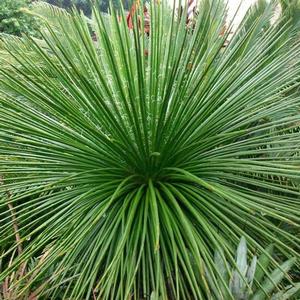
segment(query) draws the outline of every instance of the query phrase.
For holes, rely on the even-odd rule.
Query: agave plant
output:
[[[30,260],[45,257],[10,286],[20,300],[46,276],[48,282],[38,290],[38,296],[47,299],[182,299],[208,299],[213,292],[206,278],[206,271],[210,273],[216,290],[224,288],[233,297],[213,259],[215,248],[223,254],[223,259],[232,255],[232,245],[238,245],[242,234],[247,240],[250,251],[264,253],[266,245],[273,243],[281,256],[299,258],[299,237],[285,230],[285,223],[293,230],[300,230],[299,177],[299,95],[286,93],[297,84],[300,45],[292,45],[286,34],[289,25],[279,27],[275,24],[262,31],[262,15],[249,27],[241,26],[227,46],[223,47],[231,28],[221,36],[226,10],[218,1],[203,0],[192,27],[163,1],[151,3],[151,35],[143,35],[142,9],[133,17],[134,29],[128,30],[124,10],[118,16],[114,10],[106,18],[95,8],[92,21],[75,11],[69,14],[59,10],[53,10],[58,23],[47,22],[41,33],[43,40],[37,41],[29,37],[16,40],[3,37],[1,47],[9,57],[0,72],[0,172],[4,177],[0,209],[1,221],[0,228],[3,269],[0,275],[0,282]],[[12,261],[7,260],[22,245]],[[90,35],[95,32],[96,41]]]
[[[248,255],[246,239],[242,237],[238,246],[236,254],[236,260],[233,264],[223,260],[224,254],[218,251],[215,252],[214,262],[216,267],[222,275],[222,279],[227,285],[230,294],[229,295],[224,287],[221,294],[215,287],[214,283],[211,279],[211,275],[207,273],[208,282],[210,282],[212,286],[212,290],[215,292],[214,296],[218,299],[230,299],[231,295],[233,296],[235,300],[262,300],[269,299],[276,300],[291,299],[297,294],[300,289],[300,283],[284,286],[277,292],[277,287],[291,269],[295,262],[295,258],[291,258],[272,270],[271,273],[266,276],[264,270],[270,269],[271,258],[274,253],[274,246],[272,245],[268,246],[263,254],[258,258],[254,255],[249,265],[247,264]]]

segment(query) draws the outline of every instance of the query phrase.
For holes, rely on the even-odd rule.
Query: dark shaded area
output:
[[[99,6],[100,10],[104,12],[108,12],[110,0],[95,1],[85,0],[46,0],[47,3],[61,7],[61,8],[70,9],[74,6],[79,10],[81,10],[85,15],[90,16],[92,8],[91,10],[92,3],[98,3],[95,5]],[[122,2],[125,9],[129,9],[130,5],[132,1],[130,0],[123,0]],[[113,0],[111,1],[115,8],[118,9],[120,5],[120,0]]]

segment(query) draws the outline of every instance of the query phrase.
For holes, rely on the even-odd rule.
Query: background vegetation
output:
[[[28,14],[21,9],[26,8],[30,8],[31,0],[1,0],[0,5],[0,32],[2,32],[19,36],[23,33],[24,34],[28,34],[34,36],[38,36],[38,31],[39,25],[36,19]]]
[[[28,34],[35,37],[39,36],[39,27],[40,25],[36,18],[28,13],[28,9],[30,9],[34,0],[2,0],[0,4],[0,32],[21,36],[21,34]],[[74,7],[83,12],[86,16],[91,17],[92,9],[92,1],[86,0],[47,0],[48,3],[62,8],[70,10]],[[104,12],[108,12],[110,0],[104,0],[99,2],[97,6],[100,10]],[[130,0],[126,0],[122,2],[125,9],[129,9],[131,1]],[[112,3],[115,8],[118,9],[120,8],[120,2],[117,0],[113,0]]]

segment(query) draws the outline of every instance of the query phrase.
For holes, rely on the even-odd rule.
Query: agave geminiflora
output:
[[[207,274],[208,281],[212,286],[216,299],[229,299],[231,294],[233,296],[234,300],[266,300],[264,299],[279,300],[295,299],[296,295],[300,289],[300,282],[294,285],[281,286],[279,291],[276,290],[277,286],[285,278],[285,274],[291,270],[295,261],[295,258],[290,258],[274,269],[270,268],[271,259],[274,254],[274,246],[270,245],[267,247],[265,252],[258,257],[254,255],[248,265],[247,243],[244,237],[242,237],[238,246],[236,254],[236,260],[234,264],[223,260],[224,253],[217,251],[215,252],[214,261],[216,267],[222,275],[222,279],[227,283],[227,286],[231,293],[229,296],[225,288],[221,289],[221,295],[218,289],[214,288],[215,284],[210,278],[210,273]],[[267,277],[264,270],[271,270]]]
[[[297,69],[300,49],[286,37],[287,26],[264,26],[272,15],[257,15],[251,27],[242,25],[227,47],[222,47],[228,35],[220,35],[226,13],[220,2],[203,0],[194,26],[186,26],[185,18],[177,18],[175,9],[169,9],[165,2],[151,4],[151,37],[143,36],[143,23],[136,20],[133,32],[128,30],[123,11],[118,18],[114,11],[105,18],[95,9],[92,22],[75,12],[71,14],[55,9],[57,23],[46,22],[42,42],[25,37],[19,41],[3,38],[2,47],[9,55],[9,63],[1,69],[0,128],[0,172],[6,179],[2,185],[1,222],[0,232],[2,239],[3,258],[10,256],[21,243],[22,250],[0,275],[1,280],[33,258],[44,255],[43,261],[12,286],[21,297],[44,276],[54,270],[38,293],[52,299],[91,299],[138,299],[151,297],[155,299],[205,299],[211,295],[203,267],[208,269],[217,289],[227,287],[213,261],[214,249],[223,249],[224,256],[233,258],[232,245],[237,245],[242,234],[247,238],[249,250],[261,252],[267,244],[273,243],[282,255],[299,257],[299,237],[284,230],[283,224],[288,224],[289,228],[298,229],[300,220],[299,187],[299,96],[285,94],[297,84]],[[91,39],[91,30],[96,33],[97,41]],[[13,209],[13,219],[7,204]],[[13,243],[17,231],[20,237]]]

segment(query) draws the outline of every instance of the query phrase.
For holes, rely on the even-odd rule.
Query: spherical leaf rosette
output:
[[[113,10],[106,16],[95,9],[91,20],[74,11],[70,13],[40,3],[34,4],[49,14],[49,18],[43,17],[42,39],[2,37],[1,48],[10,59],[1,60],[0,137],[0,172],[3,177],[1,189],[1,245],[4,267],[0,276],[3,280],[23,267],[23,275],[11,285],[20,300],[32,291],[46,299],[196,299],[214,297],[205,273],[209,273],[217,289],[223,289],[220,271],[215,267],[213,258],[215,250],[222,250],[223,259],[231,259],[242,235],[246,238],[250,253],[263,252],[266,245],[274,243],[279,255],[299,257],[299,235],[293,233],[299,228],[300,207],[299,200],[299,96],[294,92],[298,82],[299,45],[294,45],[289,37],[287,26],[270,25],[272,3],[260,14],[254,7],[234,35],[229,37],[231,28],[224,29],[226,7],[214,2],[203,0],[193,20],[188,23],[163,1],[150,4],[150,33],[145,34],[141,6],[132,17],[133,29],[128,29],[125,12]],[[30,268],[28,262],[33,259],[39,261]]]

